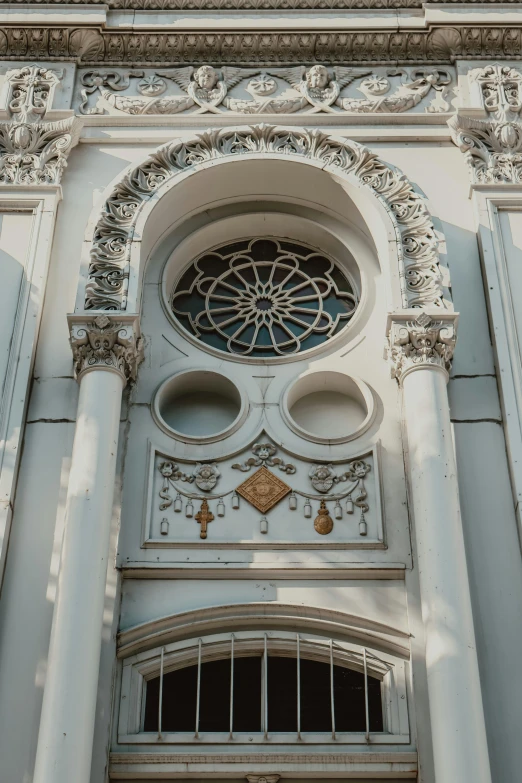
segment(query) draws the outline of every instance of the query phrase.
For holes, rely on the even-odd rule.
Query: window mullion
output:
[[[296,637],[297,649],[297,735],[298,739],[301,739],[301,695],[300,672],[300,637],[298,633]]]
[[[265,632],[264,637],[264,667],[263,687],[264,705],[263,703],[264,711],[264,738],[267,739],[268,735],[268,666],[267,643],[267,635]]]
[[[198,659],[197,682],[196,707],[196,717],[195,734],[195,738],[199,738],[200,705],[201,676],[201,664],[202,646],[202,642],[201,637],[198,641]]]
[[[335,716],[335,707],[334,684],[334,669],[333,646],[333,641],[334,640],[330,639],[330,690],[331,712],[331,719],[332,739],[336,739]]]
[[[233,737],[233,720],[234,716],[233,714],[234,692],[234,634],[231,634],[231,657],[230,680],[230,715],[229,736],[231,740]]]
[[[367,744],[370,738],[369,723],[369,712],[368,689],[367,660],[367,653],[366,648],[363,648],[364,677],[364,688],[365,710],[365,737]]]
[[[162,740],[162,714],[163,692],[164,665],[164,646],[161,650],[160,665],[160,675],[159,690],[158,713],[158,739]]]

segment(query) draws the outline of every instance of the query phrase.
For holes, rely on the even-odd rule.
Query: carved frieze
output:
[[[115,371],[121,375],[125,383],[136,379],[138,367],[143,358],[143,343],[139,330],[138,319],[117,318],[100,315],[90,321],[83,321],[71,316],[70,323],[70,342],[73,353],[75,375],[79,381],[84,373],[98,369]]]
[[[80,75],[81,82],[79,112],[85,114],[123,113],[131,115],[174,114],[187,111],[198,113],[276,114],[301,112],[308,113],[398,113],[411,110],[431,94],[433,100],[424,107],[427,112],[447,111],[451,107],[445,98],[454,79],[450,70],[438,68],[390,69],[366,69],[335,66],[331,68],[318,64],[307,68],[300,66],[261,69],[202,66],[197,68],[190,66],[153,71],[133,70],[127,72],[87,70]],[[93,105],[93,93],[98,101]]]

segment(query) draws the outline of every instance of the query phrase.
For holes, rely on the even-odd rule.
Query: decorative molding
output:
[[[373,193],[386,208],[396,230],[403,276],[403,303],[405,307],[452,307],[444,298],[444,289],[438,256],[436,234],[424,200],[400,171],[382,161],[367,148],[349,140],[334,138],[320,131],[288,129],[265,125],[243,129],[212,130],[187,141],[175,140],[162,146],[141,164],[125,175],[102,207],[93,235],[85,301],[85,310],[126,310],[130,251],[137,219],[143,206],[166,182],[193,166],[224,157],[264,153],[280,155],[285,158],[298,157],[319,161],[326,170],[349,173]]]
[[[78,143],[82,122],[73,117],[55,122],[27,123],[0,122],[0,185],[59,185],[63,171],[67,164],[67,158],[70,150]]]
[[[394,64],[453,63],[455,59],[514,59],[522,56],[522,26],[485,26],[471,27],[433,27],[429,29],[409,30],[346,32],[307,32],[287,30],[279,32],[256,31],[198,32],[148,32],[137,29],[121,32],[97,28],[51,27],[3,27],[0,31],[0,58],[16,60],[71,60],[77,64],[106,66],[141,65],[152,67],[160,65],[209,64],[262,66],[323,63],[340,64]]]
[[[9,89],[7,101],[8,113],[13,119],[0,122],[0,185],[58,185],[70,151],[78,142],[82,122],[73,117],[55,122],[47,122],[41,121],[51,104],[54,91],[63,75],[63,71],[56,71],[33,65],[6,72],[6,81]]]
[[[472,183],[477,184],[520,184],[522,180],[522,122],[500,122],[493,120],[479,120],[458,114],[451,118],[448,123],[453,141],[465,155]]]
[[[389,319],[388,346],[388,356],[391,365],[392,375],[401,383],[409,372],[419,369],[438,368],[449,374],[456,341],[456,329],[458,316],[454,314],[440,319],[437,314],[434,319],[424,311],[416,319],[406,320],[402,316],[398,319],[392,315]]]
[[[448,123],[453,141],[465,155],[469,169],[471,181],[475,184],[520,184],[522,180],[522,124],[520,117],[522,106],[522,72],[518,69],[496,63],[470,72],[470,82],[479,86],[484,108],[491,118],[485,120],[475,119],[458,114],[451,118]]]
[[[112,110],[131,115],[172,115],[188,111],[192,113],[281,114],[286,113],[401,113],[412,109],[433,91],[437,94],[426,110],[431,113],[450,110],[450,104],[444,99],[453,80],[451,72],[444,68],[422,67],[409,70],[392,68],[377,72],[373,69],[336,66],[330,69],[321,63],[307,68],[301,65],[284,68],[242,68],[225,66],[220,69],[205,64],[195,69],[192,65],[156,71],[132,70],[122,74],[115,71],[89,70],[81,74],[81,101],[78,112],[88,115],[104,114]],[[356,90],[365,96],[344,95],[343,90],[358,81]],[[98,94],[103,100],[101,106],[88,104],[92,94]],[[228,94],[236,86],[243,90],[239,96]],[[136,94],[122,94],[132,86]]]
[[[239,10],[243,12],[275,9],[287,12],[294,10],[349,10],[370,9],[381,10],[405,8],[420,8],[431,3],[440,4],[498,4],[499,0],[74,0],[75,5],[87,4],[92,5],[104,4],[111,9],[158,10],[179,10],[183,11],[204,10]],[[31,0],[35,4],[47,3],[53,5],[70,4],[71,0]],[[502,0],[507,4],[516,4],[521,0]],[[18,4],[25,4],[27,0],[11,0]]]
[[[70,342],[73,353],[75,377],[80,381],[84,373],[98,369],[114,371],[121,375],[125,383],[136,380],[138,366],[143,358],[143,341],[140,334],[138,316],[124,319],[99,315],[91,321],[80,320],[73,316],[69,318],[70,324]]]
[[[276,467],[287,474],[295,474],[296,468],[294,464],[284,462],[280,457],[275,456],[277,452],[277,447],[271,443],[255,443],[251,449],[254,456],[249,458],[243,463],[235,463],[231,465],[232,469],[236,469],[245,472],[249,472],[252,467]]]

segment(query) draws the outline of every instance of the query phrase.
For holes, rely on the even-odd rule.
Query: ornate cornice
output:
[[[433,27],[425,30],[302,32],[288,30],[277,32],[264,31],[188,32],[150,32],[137,29],[116,32],[103,28],[45,27],[4,27],[0,29],[0,58],[18,60],[68,60],[78,64],[104,66],[183,64],[241,64],[272,65],[327,63],[374,64],[402,63],[406,64],[451,63],[456,59],[516,59],[522,56],[522,26],[485,26]]]
[[[49,3],[54,5],[67,4],[81,5],[86,4],[92,5],[103,4],[112,9],[163,10],[238,10],[243,11],[256,10],[269,10],[274,9],[287,11],[305,9],[309,10],[350,9],[371,9],[380,10],[404,8],[420,8],[431,3],[440,4],[495,4],[500,0],[30,0],[35,4]],[[508,4],[518,4],[521,0],[501,0]],[[15,3],[25,4],[27,0],[10,0]]]
[[[388,340],[387,351],[393,377],[402,383],[407,374],[417,369],[439,369],[449,374],[456,341],[456,329],[458,318],[458,314],[445,314],[441,317],[437,314],[433,316],[424,312],[413,318],[404,313],[389,316],[388,329]]]
[[[125,383],[136,380],[138,366],[143,358],[143,342],[140,333],[138,316],[114,317],[103,314],[91,320],[82,320],[81,316],[69,316],[70,334],[70,342],[73,353],[75,375],[78,381],[87,372],[95,370],[108,370],[120,374]]]
[[[394,225],[397,238],[405,307],[447,307],[438,256],[436,233],[425,202],[400,171],[382,161],[367,148],[349,140],[333,138],[319,131],[290,129],[260,124],[247,129],[213,130],[187,141],[175,140],[162,146],[142,163],[124,176],[103,206],[93,232],[84,310],[126,310],[126,294],[130,272],[129,263],[133,235],[141,209],[165,183],[191,167],[223,157],[264,153],[308,159],[320,162],[323,168],[338,173],[345,173],[357,178],[363,188],[367,188],[381,201]]]

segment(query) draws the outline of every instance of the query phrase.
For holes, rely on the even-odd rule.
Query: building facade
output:
[[[49,4],[0,3],[0,490],[0,780],[4,783],[83,783],[173,781],[420,781],[424,783],[518,783],[522,766],[522,680],[518,672],[522,635],[522,556],[519,537],[522,461],[522,10],[519,2],[378,0],[110,0],[106,3],[56,0]]]

